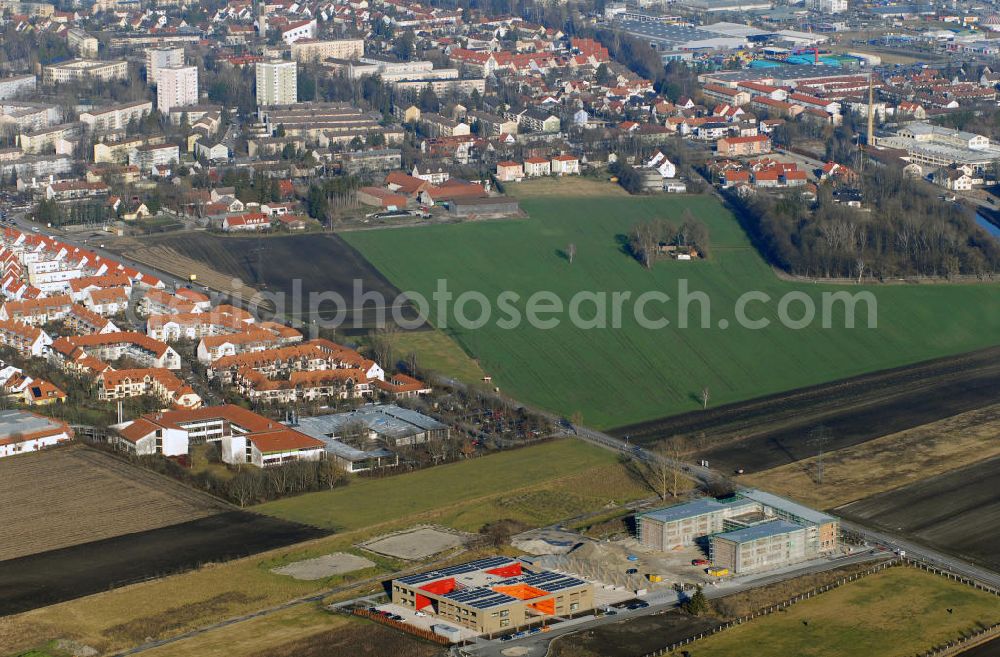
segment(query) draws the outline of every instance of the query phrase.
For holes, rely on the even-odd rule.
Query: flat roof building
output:
[[[257,105],[262,106],[288,105],[297,103],[297,61],[274,61],[260,62],[256,63],[256,81]]]
[[[977,171],[984,171],[1000,158],[1000,147],[992,144],[987,136],[919,122],[914,122],[901,127],[893,137],[875,137],[877,146],[907,151],[907,158],[910,162],[946,167],[952,165],[969,165]]]
[[[66,62],[44,66],[42,70],[42,79],[44,84],[51,84],[62,83],[77,80],[98,79],[107,81],[117,79],[125,80],[128,76],[128,65],[125,60],[107,61],[102,61],[82,59],[75,59]]]
[[[521,562],[508,557],[496,556],[399,578],[391,581],[392,603],[429,614],[481,634],[491,634],[509,631],[544,617],[571,615],[594,609],[593,585],[586,581],[569,575],[545,570],[530,570]]]
[[[776,495],[756,489],[742,489],[732,497],[723,499],[703,498],[637,515],[636,520],[639,543],[660,552],[695,545],[707,539],[714,565],[728,568],[735,573],[776,567],[829,553],[837,548],[839,539],[839,522],[837,518]],[[794,534],[786,540],[785,551],[778,548],[782,540],[770,538],[781,534]],[[759,540],[761,544],[744,549],[741,545]]]
[[[29,452],[70,440],[74,437],[72,430],[63,422],[22,410],[0,410],[0,457]]]
[[[781,520],[766,522],[712,536],[710,558],[715,568],[727,568],[732,574],[742,574],[777,568],[808,558],[810,554],[807,543],[807,528],[801,525]]]

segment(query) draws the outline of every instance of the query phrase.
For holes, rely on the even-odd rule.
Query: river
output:
[[[999,241],[1000,241],[1000,227],[999,227],[992,223],[981,214],[977,212],[976,215],[976,221],[980,226],[984,228],[986,232]]]

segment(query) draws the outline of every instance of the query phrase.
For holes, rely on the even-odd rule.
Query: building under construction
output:
[[[737,574],[767,570],[830,553],[838,548],[839,521],[835,518],[773,494],[754,489],[745,489],[726,499],[704,498],[640,514],[636,520],[639,541],[644,546],[661,551],[707,543],[713,565]]]

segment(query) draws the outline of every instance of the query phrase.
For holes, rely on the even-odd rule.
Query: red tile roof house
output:
[[[227,232],[244,231],[257,231],[270,229],[271,223],[271,218],[263,213],[246,213],[246,214],[227,216],[222,223],[222,230]]]
[[[571,175],[580,173],[579,160],[576,156],[568,155],[564,154],[553,157],[551,161],[551,168],[552,172],[558,175]]]
[[[524,163],[526,177],[538,177],[551,175],[551,164],[549,159],[538,157],[533,157],[531,158],[527,158]]]
[[[83,336],[72,336],[64,339],[74,346],[80,348],[88,354],[103,361],[112,361],[127,356],[145,366],[177,370],[181,369],[181,359],[179,354],[169,345],[137,332],[119,332],[115,333],[95,334]]]
[[[406,208],[409,200],[407,196],[389,191],[385,189],[374,187],[363,187],[357,190],[357,197],[358,201],[366,205],[388,209],[402,209]]]
[[[750,137],[730,137],[719,139],[716,143],[716,148],[719,155],[732,156],[753,155],[771,152],[771,141],[769,137],[765,135],[759,135]]]
[[[48,334],[39,328],[16,321],[8,320],[0,320],[0,344],[12,348],[25,355],[32,356],[42,356],[46,353],[48,346],[52,344],[53,340]]]
[[[179,408],[199,408],[203,401],[194,391],[172,372],[161,368],[142,368],[140,369],[112,370],[98,374],[98,398],[103,401],[112,401],[144,395],[151,395],[159,399],[164,403]]]
[[[238,406],[224,405],[190,410],[181,410],[145,415],[135,420],[113,426],[119,436],[118,443],[128,450],[138,454],[160,453],[166,456],[177,456],[187,454],[190,443],[195,440],[221,443],[223,461],[232,464],[247,464],[264,467],[300,460],[316,461],[323,458],[325,447],[323,442]]]
[[[12,320],[35,326],[62,319],[70,312],[73,302],[69,295],[57,295],[56,296],[20,301],[14,301],[4,302],[0,308],[0,320]]]

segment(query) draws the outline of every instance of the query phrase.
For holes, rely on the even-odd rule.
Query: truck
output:
[[[707,574],[717,577],[721,577],[725,576],[729,574],[728,568],[720,567],[711,567],[706,570]]]

